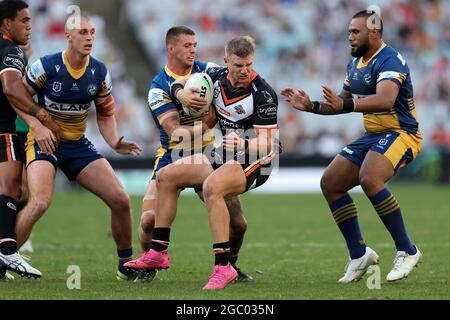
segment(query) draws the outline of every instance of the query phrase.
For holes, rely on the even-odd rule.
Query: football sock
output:
[[[357,210],[356,206],[349,194],[337,200],[330,205],[330,208],[334,219],[345,239],[350,255],[351,259],[356,259],[361,257],[365,254],[366,250],[365,251],[366,246],[360,231],[357,214]]]
[[[378,215],[390,233],[395,242],[395,244],[397,251],[404,251],[411,255],[415,254],[417,251],[415,247],[411,242],[409,238],[403,221],[400,207],[395,197],[391,194],[389,190],[386,188],[371,198],[370,199]]]
[[[168,249],[170,241],[170,233],[171,229],[169,228],[156,228],[153,230],[152,249],[153,249],[159,252],[161,252]]]
[[[236,265],[238,258],[238,256],[235,256],[229,255],[229,262],[234,266]]]
[[[132,248],[130,248],[128,249],[121,250],[117,249],[117,253],[119,258],[119,263],[118,268],[119,270],[123,270],[124,268],[123,264],[131,260],[132,258],[133,253]]]
[[[13,198],[4,195],[0,195],[0,250],[2,254],[9,255],[17,252],[17,248],[15,228],[17,215],[17,206],[16,202]]]
[[[213,244],[213,250],[215,257],[215,265],[217,265],[226,266],[229,262],[229,258],[230,246],[229,242],[225,242],[223,243],[219,243]]]

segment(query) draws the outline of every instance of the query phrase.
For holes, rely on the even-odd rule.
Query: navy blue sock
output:
[[[344,237],[348,248],[351,259],[355,259],[359,258],[365,254],[366,250],[365,251],[366,246],[363,239],[359,226],[357,214],[357,210],[356,206],[349,194],[337,200],[330,205],[331,210],[336,223]]]
[[[414,254],[417,252],[415,246],[411,242],[408,236],[402,217],[400,206],[394,196],[386,188],[374,196],[369,198],[380,218],[390,233],[395,242],[395,244],[397,251],[404,251],[410,254]]]
[[[132,258],[133,253],[132,248],[127,249],[121,250],[117,249],[117,253],[119,258],[119,262],[118,269],[122,271],[123,270],[125,269],[123,265],[127,262],[131,260]]]

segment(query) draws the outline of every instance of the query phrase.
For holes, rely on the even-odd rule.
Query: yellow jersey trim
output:
[[[164,69],[165,69],[166,73],[175,79],[179,79],[180,78],[185,77],[191,74],[193,67],[193,66],[191,67],[186,75],[178,75],[169,69],[167,65],[166,65]]]
[[[380,48],[365,62],[361,61],[363,60],[363,57],[360,57],[358,62],[357,69],[359,69],[367,66],[370,62],[380,51],[386,47],[386,45],[383,41],[382,44]]]
[[[84,74],[90,61],[90,57],[88,55],[88,59],[87,59],[85,64],[82,68],[77,70],[73,68],[72,68],[67,57],[66,51],[65,50],[62,54],[63,58],[63,61],[70,75],[76,80],[80,79]]]

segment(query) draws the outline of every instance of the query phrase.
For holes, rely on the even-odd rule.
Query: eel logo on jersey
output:
[[[246,113],[246,112],[243,106],[241,105],[236,105],[238,106],[234,106],[234,108],[236,112],[238,115],[242,115]]]
[[[91,96],[95,96],[97,92],[97,87],[95,85],[91,84],[92,85],[89,85],[87,90]]]
[[[365,74],[364,76],[364,80],[367,85],[370,85],[372,81],[371,74],[367,73],[369,74]]]
[[[55,81],[53,84],[53,91],[56,93],[60,92],[62,88],[62,83],[58,81]]]

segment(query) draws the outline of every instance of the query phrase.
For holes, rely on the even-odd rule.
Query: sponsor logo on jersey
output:
[[[226,127],[235,129],[239,129],[240,127],[240,125],[236,123],[229,121],[226,119],[221,118],[219,119],[221,127]]]
[[[48,111],[69,112],[83,113],[86,112],[89,108],[91,103],[87,104],[70,104],[58,103],[51,100],[46,97],[45,98],[45,103],[46,109],[50,110]]]
[[[266,104],[264,105],[263,105],[258,108],[258,114],[260,118],[265,119],[272,119],[276,118],[277,114],[277,106],[274,104]]]
[[[71,89],[71,91],[79,91],[79,89],[77,83],[73,83],[73,85]]]
[[[60,69],[60,65],[55,65],[56,72],[58,73]]]
[[[20,58],[17,56],[9,55],[4,58],[4,65],[8,67],[14,67],[18,68],[22,71],[24,68],[24,64],[21,58]]]

